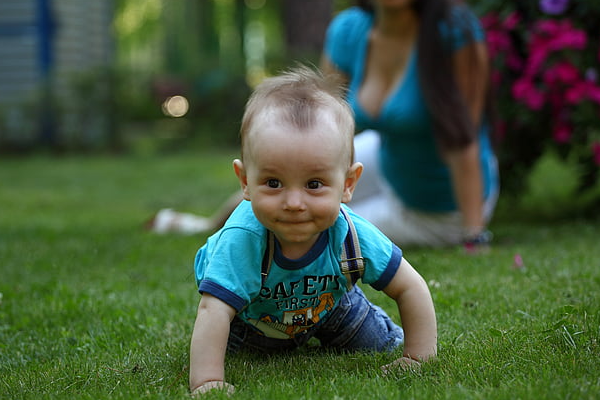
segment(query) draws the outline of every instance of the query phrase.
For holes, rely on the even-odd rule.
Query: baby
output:
[[[350,201],[363,169],[362,164],[353,161],[354,118],[339,85],[306,67],[300,67],[276,77],[265,79],[256,89],[247,104],[241,127],[241,159],[233,160],[233,168],[240,182],[244,199],[221,229],[208,239],[195,258],[195,276],[201,296],[191,341],[190,358],[190,388],[193,394],[204,393],[215,388],[233,392],[233,386],[225,381],[224,365],[226,353],[241,349],[265,352],[291,350],[316,337],[323,347],[355,351],[390,351],[403,345],[403,356],[385,368],[400,367],[429,360],[436,354],[437,333],[435,312],[430,293],[423,279],[403,257],[401,250],[371,224],[342,204]],[[363,283],[384,292],[397,303],[403,328],[396,325],[382,309],[369,302],[355,282],[360,278]]]

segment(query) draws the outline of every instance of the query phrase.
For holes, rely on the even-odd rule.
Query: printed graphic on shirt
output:
[[[252,324],[267,336],[273,338],[288,339],[304,332],[319,322],[324,315],[333,309],[336,300],[333,292],[340,292],[341,286],[337,275],[326,275],[324,276],[306,276],[303,280],[295,282],[280,282],[271,288],[263,287],[261,291],[262,308],[266,308],[266,303],[270,304],[269,311],[265,310],[258,319],[249,318],[248,322]]]

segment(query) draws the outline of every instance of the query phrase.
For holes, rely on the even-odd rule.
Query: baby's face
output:
[[[351,173],[348,137],[339,131],[331,118],[321,118],[317,127],[307,130],[300,130],[288,124],[275,123],[272,118],[261,118],[249,134],[244,155],[243,172],[246,183],[241,178],[245,199],[251,200],[254,212],[259,221],[275,234],[279,241],[284,254],[289,258],[298,258],[307,252],[315,242],[321,232],[332,226],[338,216],[340,203],[350,200],[353,188]]]

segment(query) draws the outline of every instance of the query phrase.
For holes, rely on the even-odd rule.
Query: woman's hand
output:
[[[465,234],[463,240],[463,244],[465,251],[469,254],[475,254],[486,253],[489,249],[493,236],[493,235],[490,231],[483,229],[479,229],[481,230],[469,234]]]

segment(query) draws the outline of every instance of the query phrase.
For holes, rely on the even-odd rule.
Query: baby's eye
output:
[[[280,188],[281,186],[281,184],[279,180],[275,179],[269,179],[268,181],[267,179],[266,185],[270,188]]]
[[[311,181],[310,180],[307,184],[307,188],[310,189],[318,189],[322,187],[323,185],[323,183],[319,181],[315,180]]]

